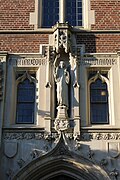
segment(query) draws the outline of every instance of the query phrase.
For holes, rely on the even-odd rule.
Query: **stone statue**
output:
[[[68,71],[67,70],[64,62],[62,61],[61,60],[58,67],[55,67],[55,70],[54,75],[55,81],[57,85],[57,101],[59,106],[63,106],[63,105],[67,107],[69,106],[68,99],[68,85],[70,80],[70,76]]]

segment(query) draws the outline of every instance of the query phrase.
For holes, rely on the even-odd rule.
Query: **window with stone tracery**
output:
[[[90,79],[89,80],[89,112],[90,123],[93,124],[105,124],[109,123],[109,112],[108,95],[108,84],[107,73],[100,73],[99,71],[97,72],[93,72],[89,74]]]
[[[18,78],[17,93],[17,98],[16,115],[16,123],[34,123],[34,117],[35,101],[35,84],[34,77],[30,76],[29,74],[25,73],[24,75]]]

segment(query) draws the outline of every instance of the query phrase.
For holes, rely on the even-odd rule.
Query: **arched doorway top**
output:
[[[107,174],[101,167],[96,164],[93,163],[87,159],[75,153],[70,150],[68,144],[67,146],[66,141],[64,135],[64,134],[61,133],[61,136],[59,141],[55,148],[51,151],[45,155],[36,159],[32,161],[21,169],[13,178],[13,180],[39,180],[50,180],[50,178],[53,178],[60,175],[64,175],[77,180],[103,180],[110,180],[109,176]]]

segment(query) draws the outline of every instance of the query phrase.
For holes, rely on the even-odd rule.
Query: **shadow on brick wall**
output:
[[[81,32],[79,35],[78,33],[76,37],[77,41],[77,44],[84,44],[85,46],[85,52],[88,53],[96,53],[96,38],[97,38],[93,33],[89,33],[84,31],[85,32]]]

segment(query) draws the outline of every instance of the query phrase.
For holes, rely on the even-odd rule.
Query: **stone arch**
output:
[[[59,175],[65,175],[76,180],[102,180],[109,180],[109,178],[107,174],[103,169],[98,166],[86,161],[84,158],[84,163],[82,162],[76,161],[75,159],[66,157],[67,156],[62,155],[62,156],[46,158],[41,160],[41,158],[39,158],[33,161],[23,168],[14,176],[13,180],[36,180],[48,180],[53,177],[55,177]]]
[[[45,155],[42,156],[35,159],[22,168],[13,178],[13,180],[39,180],[52,180],[50,179],[60,175],[64,175],[73,179],[78,180],[104,180],[110,180],[109,176],[107,174],[101,167],[82,156],[74,152],[69,149],[69,145],[66,143],[65,136],[61,134],[60,140],[59,141],[55,148]]]

